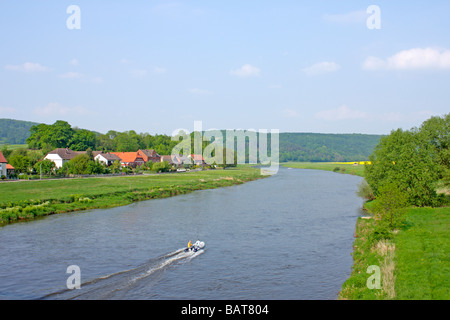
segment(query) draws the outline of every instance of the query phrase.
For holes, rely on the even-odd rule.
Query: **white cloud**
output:
[[[316,118],[324,120],[344,120],[363,119],[368,117],[367,113],[356,110],[353,110],[348,107],[344,105],[335,109],[326,110],[316,113]]]
[[[450,70],[450,50],[445,50],[427,47],[429,48],[416,48],[399,52],[392,56],[384,60],[376,57],[368,57],[363,63],[362,68],[370,71],[377,70],[422,70],[433,69],[437,70],[441,69],[446,70]]]
[[[78,106],[76,107],[71,107],[63,106],[58,103],[50,103],[43,107],[38,107],[34,109],[34,113],[41,116],[55,116],[78,115],[87,115],[92,113],[87,109],[83,107]]]
[[[245,64],[240,68],[235,70],[231,70],[230,73],[232,75],[240,77],[244,77],[259,76],[260,74],[260,69],[256,67],[249,64]]]
[[[196,88],[192,88],[194,89],[189,89],[188,92],[192,94],[199,95],[211,95],[212,93],[212,92],[207,90]]]
[[[48,69],[50,68],[40,65],[42,64],[36,63],[27,62],[21,65],[6,65],[5,68],[6,70],[24,72],[42,72],[50,70]]]
[[[358,11],[354,11],[342,14],[324,14],[322,18],[326,21],[334,23],[346,24],[351,23],[365,23],[367,19],[367,14],[365,10],[360,10]]]
[[[340,69],[340,65],[339,65],[334,62],[328,62],[324,61],[326,62],[321,62],[313,65],[307,68],[303,69],[303,72],[307,74],[308,75],[318,75],[337,71]]]

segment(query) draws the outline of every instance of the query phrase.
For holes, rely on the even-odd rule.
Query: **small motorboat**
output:
[[[205,242],[201,241],[198,240],[197,242],[193,244],[190,248],[187,248],[183,251],[187,252],[189,251],[196,252],[203,249],[205,246]]]

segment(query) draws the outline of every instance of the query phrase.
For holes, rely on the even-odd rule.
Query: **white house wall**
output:
[[[64,161],[59,155],[55,154],[49,154],[43,159],[47,159],[53,161],[55,163],[55,167],[57,168],[61,168],[63,166],[64,162]]]

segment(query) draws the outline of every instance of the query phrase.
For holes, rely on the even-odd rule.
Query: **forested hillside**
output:
[[[0,144],[25,144],[27,139],[30,135],[29,131],[32,126],[39,124],[33,122],[16,120],[10,119],[0,119]]]
[[[369,156],[373,151],[375,147],[378,143],[381,137],[380,135],[346,134],[331,134],[309,133],[280,133],[280,162],[295,161],[328,162],[353,161],[360,161],[367,160]]]
[[[22,144],[27,143],[30,149],[41,149],[45,153],[55,148],[69,148],[76,151],[85,151],[88,147],[93,150],[114,151],[136,151],[140,149],[155,149],[158,153],[167,155],[178,142],[172,141],[170,136],[162,134],[152,135],[145,133],[137,133],[133,131],[119,132],[111,130],[105,134],[101,134],[84,129],[74,128],[68,123],[64,121],[58,121],[51,125],[16,120],[0,119],[0,144]],[[366,161],[380,140],[381,135],[345,134],[295,133],[279,133],[280,162],[295,161],[324,162],[345,161]]]

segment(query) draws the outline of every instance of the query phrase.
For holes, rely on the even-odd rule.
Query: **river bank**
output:
[[[30,181],[19,183],[0,184],[0,225],[21,221],[27,221],[53,214],[94,209],[122,206],[138,201],[168,197],[200,190],[231,186],[262,178],[260,170],[249,166],[239,166],[238,168],[218,169],[168,175],[136,176],[101,178],[85,178],[65,180]]]
[[[281,164],[285,167],[301,169],[308,169],[319,170],[332,171],[337,173],[341,173],[355,175],[359,176],[364,177],[364,169],[365,165],[359,164],[354,164],[331,162],[289,162]]]
[[[352,255],[354,260],[351,274],[342,287],[338,299],[345,300],[450,300],[450,281],[448,277],[450,269],[448,233],[450,232],[450,208],[447,202],[446,206],[433,208],[427,207],[411,207],[406,210],[403,227],[395,231],[390,237],[386,238],[377,233],[376,222],[373,218],[371,211],[374,201],[364,203],[363,209],[368,216],[358,218],[355,226],[353,251]],[[364,177],[364,165],[339,164],[335,163],[287,163],[282,166],[293,168],[331,171]],[[374,275],[377,269],[380,273],[380,283],[377,287]],[[449,191],[438,184],[437,191],[448,195]]]
[[[448,240],[448,234],[450,230],[450,207],[439,207],[437,208],[409,208],[405,214],[404,226],[400,229],[395,231],[390,239],[380,239],[375,233],[375,220],[371,219],[358,218],[356,226],[353,256],[354,262],[351,275],[343,285],[338,298],[343,300],[450,300],[450,281],[448,277],[450,270],[450,261],[447,256],[450,251],[450,244]],[[376,270],[373,266],[379,267],[379,287],[374,287],[376,279],[374,278]]]

